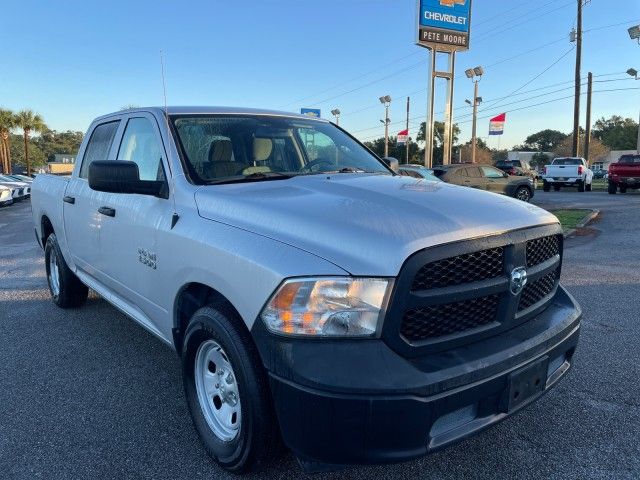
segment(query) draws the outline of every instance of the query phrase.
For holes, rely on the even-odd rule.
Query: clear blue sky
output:
[[[4,49],[0,61],[0,106],[13,109],[30,108],[42,114],[50,128],[84,130],[95,116],[116,110],[125,105],[162,105],[159,50],[165,51],[168,102],[175,105],[223,105],[274,108],[296,111],[301,107],[321,107],[326,118],[335,106],[343,111],[341,124],[364,140],[382,135],[382,109],[377,98],[387,93],[394,98],[391,113],[394,133],[402,128],[406,95],[412,93],[414,128],[426,112],[427,51],[414,45],[416,0],[377,0],[161,1],[90,1],[40,2],[25,0],[18,2],[4,2],[0,19],[0,43]],[[458,72],[481,63],[487,69],[479,90],[487,106],[481,117],[571,95],[575,52],[557,60],[572,47],[567,38],[576,17],[575,0],[474,0],[471,51],[458,55]],[[583,75],[592,70],[597,80],[617,80],[595,84],[594,90],[639,88],[635,90],[594,94],[594,118],[616,114],[637,118],[640,107],[640,85],[623,74],[630,66],[640,70],[640,46],[629,39],[626,28],[640,21],[640,0],[593,0],[585,7]],[[509,113],[502,147],[522,142],[528,134],[548,127],[570,132],[573,104],[571,98],[537,107]],[[456,84],[456,120],[461,122],[463,142],[470,136],[469,111],[463,100],[471,95],[471,82],[462,76]],[[490,102],[520,89],[525,94],[497,102]],[[479,136],[487,136],[488,120],[480,119]],[[555,65],[527,86],[522,86],[557,61]],[[538,95],[525,102],[503,105]],[[564,82],[553,88],[529,91]],[[489,145],[497,147],[497,140],[492,138]]]

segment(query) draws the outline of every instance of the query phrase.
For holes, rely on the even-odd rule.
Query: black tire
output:
[[[617,193],[617,185],[614,183],[609,181],[608,184],[608,193],[613,195]]]
[[[584,181],[579,181],[578,184],[578,192],[584,192],[585,190],[585,185]]]
[[[184,391],[195,428],[207,452],[222,468],[234,473],[243,473],[256,470],[283,450],[266,373],[249,332],[244,326],[237,323],[242,321],[231,309],[223,306],[208,306],[198,309],[191,319],[185,333],[182,359]],[[196,383],[196,360],[199,347],[209,340],[215,341],[223,350],[232,368],[235,377],[240,405],[241,424],[235,437],[227,442],[216,435],[207,422],[198,398]]]
[[[620,193],[625,194],[627,191],[627,187],[625,187],[621,186],[620,189]]]
[[[550,190],[550,184],[548,182],[544,181],[543,182],[543,191],[545,192],[549,192]]]
[[[514,197],[519,200],[526,202],[528,202],[531,200],[532,194],[531,190],[527,187],[525,186],[517,187]]]
[[[64,309],[81,307],[86,301],[88,296],[88,289],[69,268],[65,261],[58,244],[56,235],[52,233],[47,239],[45,246],[45,264],[48,284],[51,295],[54,302],[57,306]],[[51,267],[52,258],[57,265],[58,287],[54,288]]]
[[[585,190],[588,192],[591,192],[592,190],[592,183],[588,183],[590,184],[586,184]]]
[[[561,187],[558,185],[554,185],[553,187],[554,191],[558,192],[559,190],[560,192]]]

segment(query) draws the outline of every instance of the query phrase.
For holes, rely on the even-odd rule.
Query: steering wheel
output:
[[[328,160],[319,158],[315,160],[308,163],[299,170],[300,173],[305,173],[320,172],[322,168],[312,169],[315,167],[320,167],[321,165],[325,165],[333,169],[334,164]]]

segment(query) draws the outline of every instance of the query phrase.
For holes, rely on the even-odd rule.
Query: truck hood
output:
[[[557,222],[556,217],[542,209],[508,197],[444,183],[419,180],[407,177],[383,175],[340,174],[330,175],[297,176],[291,179],[237,184],[206,186],[196,190],[195,199],[200,216],[250,231],[302,249],[331,262],[354,275],[396,276],[407,257],[419,250],[445,243],[497,234],[507,231]]]

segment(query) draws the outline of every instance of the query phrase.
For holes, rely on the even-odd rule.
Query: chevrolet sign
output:
[[[418,34],[418,45],[441,50],[467,50],[469,46],[471,10],[471,0],[418,0],[419,11]]]

